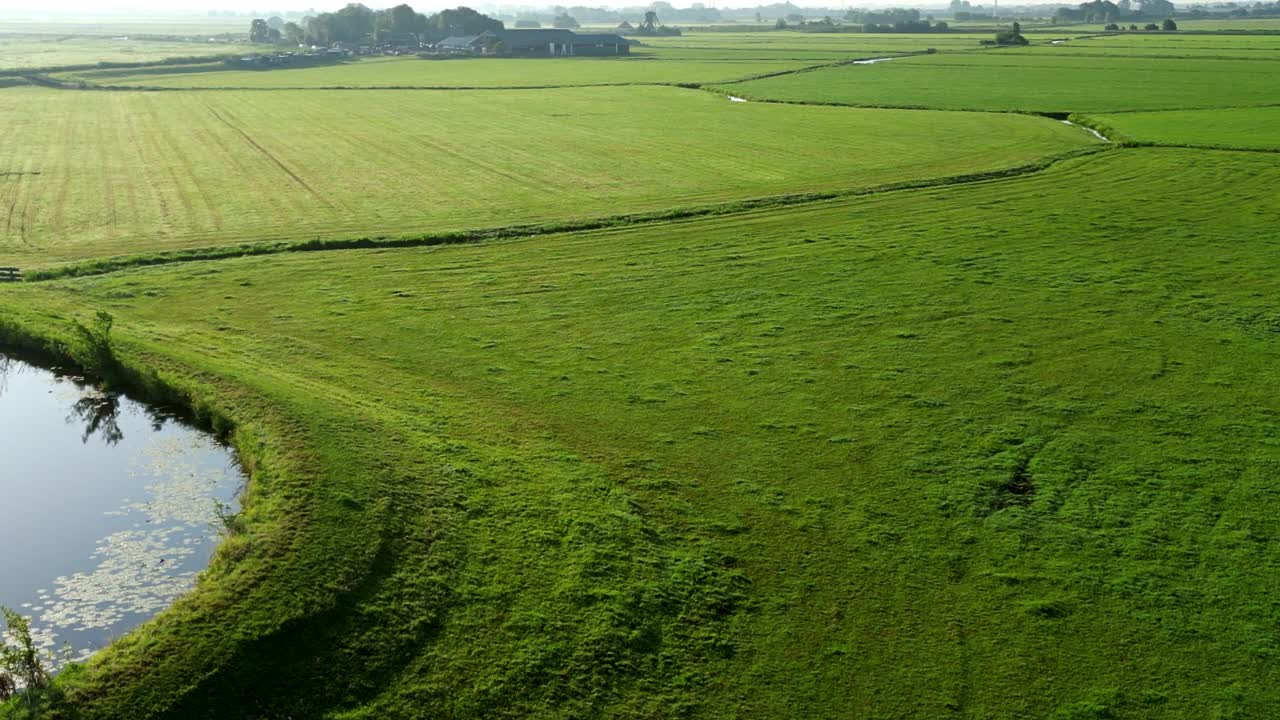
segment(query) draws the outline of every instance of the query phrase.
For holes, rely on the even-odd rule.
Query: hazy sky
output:
[[[102,15],[127,11],[170,14],[183,13],[205,13],[211,9],[266,12],[316,9],[322,11],[336,10],[350,0],[0,0],[0,15],[67,13]],[[558,4],[603,7],[635,6],[647,4],[649,0],[474,0],[469,3],[464,0],[363,0],[366,5],[373,8],[390,7],[405,1],[421,12],[469,4],[475,6],[493,6],[497,5],[539,7]],[[705,5],[721,7],[751,7],[774,0],[701,0]],[[839,0],[793,0],[798,6],[840,6]],[[678,7],[685,7],[699,0],[669,0]],[[890,0],[872,0],[858,3],[862,6],[881,5]],[[940,0],[935,4],[944,5],[946,0]]]

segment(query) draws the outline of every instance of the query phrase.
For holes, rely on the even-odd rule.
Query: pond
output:
[[[196,574],[206,566],[220,537],[219,507],[232,513],[244,479],[231,450],[170,412],[147,406],[120,394],[103,392],[74,373],[40,368],[0,353],[0,603],[30,618],[38,642],[62,660],[81,660],[166,607],[192,587]]]

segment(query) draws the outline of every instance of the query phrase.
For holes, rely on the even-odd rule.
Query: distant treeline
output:
[[[437,40],[453,35],[476,35],[490,30],[495,31],[505,29],[502,22],[465,7],[446,10],[427,16],[417,12],[405,3],[386,10],[373,10],[362,4],[352,3],[338,11],[305,18],[302,23],[286,22],[282,18],[256,19],[251,24],[250,41],[260,43],[283,42],[294,45],[313,45],[328,46],[338,43],[353,45],[380,44],[387,42],[413,42]]]
[[[1093,0],[1073,8],[1059,8],[1054,15],[1054,22],[1066,24],[1086,22],[1113,23],[1125,20],[1160,19],[1172,17],[1176,11],[1173,3],[1168,0],[1144,0],[1135,7],[1131,0],[1120,0],[1119,5],[1108,0]]]

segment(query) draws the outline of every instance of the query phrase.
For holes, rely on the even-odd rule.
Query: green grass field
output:
[[[948,54],[898,59],[873,65],[840,67],[728,85],[725,90],[753,98],[872,106],[921,107],[958,110],[1022,110],[1042,112],[1095,112],[1265,105],[1275,103],[1280,93],[1280,62],[1198,59],[1161,59],[1154,64],[1126,58],[1056,56],[1053,51],[1036,48],[1020,51],[1003,51],[974,54]]]
[[[258,72],[156,68],[72,73],[90,83],[187,88],[165,91],[0,88],[0,266],[20,265],[28,281],[0,284],[0,348],[29,344],[95,363],[74,326],[103,310],[114,316],[112,373],[228,432],[250,475],[241,516],[194,592],[58,681],[73,720],[675,719],[1271,720],[1280,704],[1280,494],[1280,311],[1276,310],[1280,159],[1280,145],[1280,75],[1271,37],[1215,35],[1121,36],[1015,50],[982,50],[976,37],[703,32],[653,40],[632,60],[367,60],[332,67]],[[732,83],[746,74],[933,47],[937,54]],[[1080,128],[1013,110],[1072,114],[1126,142],[1102,143]],[[617,87],[449,90],[372,88],[627,84]],[[930,110],[820,106],[816,104],[928,106]],[[657,85],[722,82],[706,90]],[[725,94],[784,101],[734,103]],[[12,702],[0,719],[27,718]]]
[[[113,71],[77,72],[71,77],[102,85],[182,88],[311,88],[416,87],[420,88],[525,87],[652,83],[711,83],[800,68],[828,62],[825,58],[787,59],[719,60],[628,58],[577,58],[547,62],[515,59],[465,59],[442,61],[413,58],[372,58],[335,66],[262,71],[229,69],[220,65],[207,65],[198,72],[161,74]]]
[[[61,66],[95,64],[100,62],[123,63],[158,62],[169,58],[198,57],[239,54],[251,50],[251,46],[239,43],[213,42],[180,42],[69,36],[0,36],[0,70],[17,69],[50,68]]]
[[[0,118],[13,141],[0,146],[0,205],[9,209],[0,231],[0,263],[27,266],[166,249],[269,240],[429,232],[621,214],[818,190],[847,189],[1014,166],[1094,142],[1086,133],[1039,118],[731,103],[721,95],[673,88],[631,87],[542,91],[121,93],[17,89],[5,91],[16,102],[0,106]]]
[[[1141,142],[1280,150],[1280,107],[1117,114],[1092,116],[1090,119],[1112,129],[1120,136]]]
[[[1277,372],[1272,229],[1280,169],[1269,155],[1149,149],[1106,152],[1018,180],[899,193],[708,220],[469,247],[295,255],[179,266],[0,289],[8,320],[55,336],[69,319],[100,308],[115,313],[122,351],[241,421],[266,469],[248,497],[250,534],[229,541],[201,591],[113,648],[78,679],[95,717],[138,711],[189,718],[234,715],[249,697],[260,715],[411,718],[428,706],[438,717],[663,717],[674,708],[696,717],[912,717],[1262,717],[1276,703],[1272,587],[1276,573]]]
[[[1164,58],[1244,59],[1273,60],[1280,59],[1280,35],[1251,36],[1158,34],[1154,35],[1121,34],[1069,40],[1055,44],[1037,43],[1031,48],[1018,51],[1039,56],[1044,54],[1122,57]]]

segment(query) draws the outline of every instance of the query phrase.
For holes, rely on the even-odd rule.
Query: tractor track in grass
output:
[[[291,178],[294,182],[305,190],[324,206],[332,209],[333,205],[303,179],[272,153],[260,144],[248,133],[230,121],[210,106],[209,109],[214,117],[241,136],[258,152]]]

